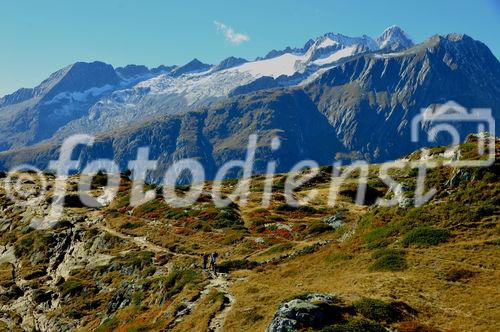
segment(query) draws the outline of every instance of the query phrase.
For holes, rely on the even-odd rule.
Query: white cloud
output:
[[[213,21],[218,31],[222,32],[225,36],[227,40],[233,44],[238,45],[244,42],[250,41],[250,37],[248,35],[236,32],[232,28],[228,26],[223,23],[217,21]]]

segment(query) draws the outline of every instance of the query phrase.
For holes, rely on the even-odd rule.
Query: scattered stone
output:
[[[344,217],[342,214],[338,213],[336,214],[328,217],[323,220],[323,222],[331,227],[335,230],[341,227],[345,224]]]

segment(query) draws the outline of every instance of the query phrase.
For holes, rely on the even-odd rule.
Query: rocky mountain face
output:
[[[205,64],[196,59],[181,67],[160,67],[150,70],[143,66],[132,65],[115,69],[102,63],[76,64],[57,72],[35,89],[23,89],[1,99],[0,107],[0,168],[7,169],[21,161],[46,166],[50,156],[56,155],[58,142],[75,133],[99,134],[98,144],[86,153],[87,158],[113,157],[124,167],[126,157],[134,156],[138,146],[150,146],[160,159],[163,169],[181,156],[201,158],[207,168],[211,169],[230,159],[242,157],[250,133],[257,133],[268,143],[271,133],[278,133],[284,142],[280,150],[271,153],[283,170],[304,155],[321,163],[331,163],[336,153],[352,152],[370,161],[394,159],[430,142],[410,143],[410,122],[423,108],[435,106],[453,100],[466,107],[490,107],[496,120],[500,107],[500,63],[484,44],[465,35],[435,36],[416,46],[399,27],[389,27],[376,41],[367,36],[353,37],[330,33],[306,43],[304,47],[271,52],[264,58],[249,62],[243,59],[229,58],[214,66]],[[475,128],[459,124],[459,130],[464,136]],[[446,144],[445,137],[439,137],[437,144]]]
[[[423,142],[415,144],[411,143],[411,121],[422,109],[430,106],[444,104],[447,100],[452,100],[466,107],[484,107],[492,109],[495,120],[499,120],[500,101],[499,92],[500,63],[485,45],[464,35],[451,34],[446,36],[436,36],[422,44],[401,52],[385,54],[371,54],[361,55],[324,73],[321,77],[305,88],[320,112],[324,114],[335,129],[339,139],[347,149],[362,153],[367,159],[379,161],[397,158],[427,143]],[[464,134],[475,129],[466,124],[453,123]],[[447,137],[442,137],[437,143],[446,144]]]
[[[34,89],[22,89],[11,95],[5,96],[0,102],[0,145],[3,150],[15,147],[30,145],[52,137],[57,130],[76,118],[86,115],[90,107],[100,98],[114,89],[121,81],[119,77],[112,66],[101,62],[83,63],[79,62],[58,71],[53,74]]]

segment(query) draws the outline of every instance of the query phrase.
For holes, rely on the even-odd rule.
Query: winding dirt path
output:
[[[232,281],[228,278],[228,274],[219,273],[215,279],[212,279],[202,292],[205,295],[214,289],[223,294],[224,294],[224,301],[220,310],[216,314],[210,321],[209,326],[209,331],[213,332],[217,332],[222,331],[226,317],[235,302],[235,298],[229,291],[230,286],[232,285]]]
[[[213,290],[216,290],[224,295],[224,301],[220,309],[210,321],[209,326],[209,331],[216,332],[222,331],[222,330],[227,314],[231,309],[235,301],[234,296],[229,292],[232,282],[228,274],[224,273],[218,273],[216,277],[212,276],[209,282],[200,293],[200,295],[193,303],[187,303],[187,311],[175,320],[172,327],[176,325],[183,320],[185,316],[192,312],[196,307],[199,301],[206,296]],[[98,222],[94,226],[102,231],[106,232],[112,235],[136,244],[138,247],[149,250],[156,253],[166,253],[178,256],[197,258],[199,257],[196,255],[173,252],[165,248],[148,241],[146,237],[136,237],[122,233],[114,229],[107,226],[103,222]]]
[[[121,238],[134,243],[141,248],[149,250],[156,253],[168,253],[177,256],[196,258],[198,258],[197,255],[182,253],[177,253],[148,241],[146,237],[136,237],[122,233],[101,223],[96,223],[95,227],[114,236]]]

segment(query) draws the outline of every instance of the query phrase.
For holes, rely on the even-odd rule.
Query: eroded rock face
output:
[[[312,293],[304,296],[300,298],[289,300],[282,303],[279,307],[272,320],[267,327],[266,332],[286,332],[297,331],[303,328],[319,328],[336,319],[336,314],[334,305],[338,301],[336,297],[331,295],[318,293]]]
[[[126,306],[131,303],[132,294],[134,291],[134,285],[130,283],[126,282],[122,282],[117,291],[113,295],[109,303],[108,302],[107,313],[108,315],[112,314],[120,308]]]
[[[446,185],[450,188],[458,187],[461,183],[467,182],[473,179],[473,177],[470,170],[468,169],[456,169],[453,173],[452,177],[447,181]]]

